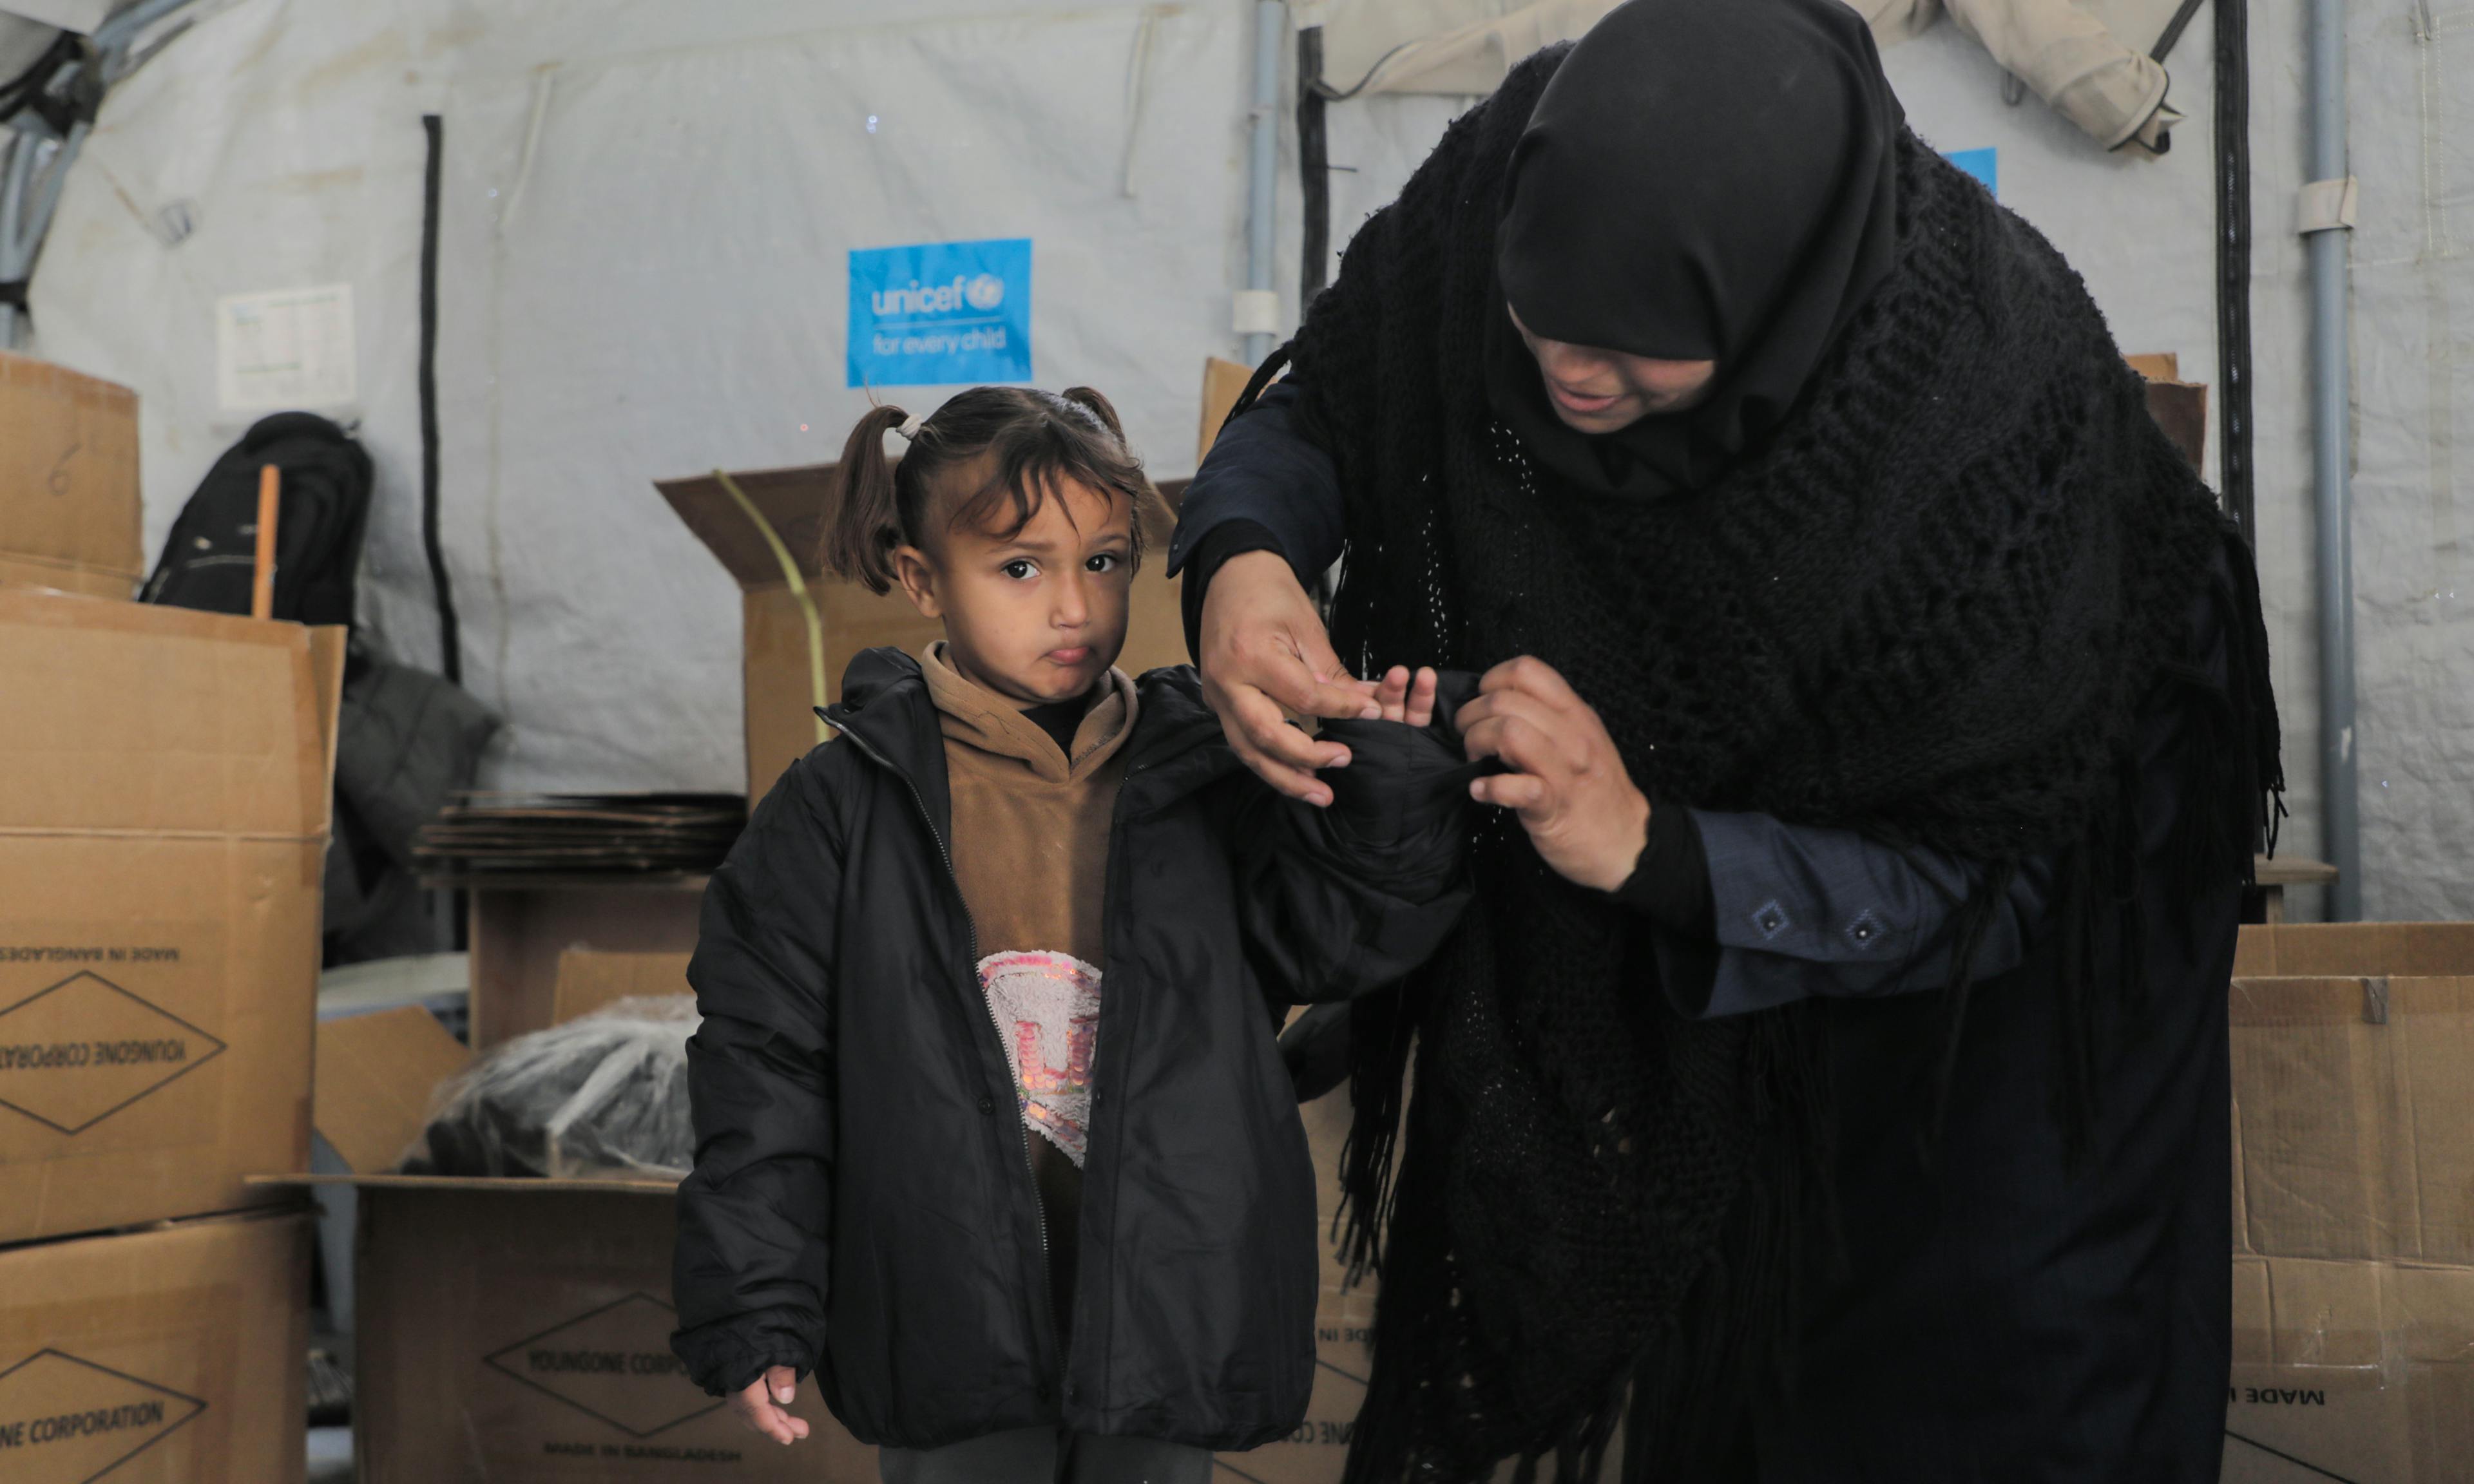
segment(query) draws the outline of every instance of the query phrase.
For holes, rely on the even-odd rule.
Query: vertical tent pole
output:
[[[1281,55],[1287,16],[1283,0],[1256,0],[1249,185],[1248,295],[1241,299],[1241,323],[1247,363],[1257,366],[1270,353],[1274,336],[1259,308],[1273,290],[1274,213]]]
[[[2347,277],[2348,245],[2341,208],[2306,217],[2312,333],[2311,362],[2317,574],[2323,851],[2340,874],[2329,890],[2327,916],[2334,921],[2354,921],[2361,916],[2361,858],[2359,831],[2349,432],[2350,388]],[[2341,203],[2347,181],[2345,0],[2310,0],[2308,58],[2309,132],[2308,190]]]

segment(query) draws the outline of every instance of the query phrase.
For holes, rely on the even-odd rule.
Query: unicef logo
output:
[[[923,284],[914,279],[905,286],[872,291],[869,303],[874,314],[882,318],[906,319],[952,314],[965,308],[986,314],[1002,305],[1007,293],[1005,278],[993,273],[982,272],[967,278],[958,275],[943,283]]]

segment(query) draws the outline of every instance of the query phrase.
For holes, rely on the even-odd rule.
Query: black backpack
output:
[[[173,525],[141,602],[246,615],[253,594],[260,467],[274,463],[280,470],[273,617],[314,625],[351,625],[354,616],[355,584],[371,499],[373,469],[369,455],[342,427],[315,414],[293,412],[265,417],[214,464]]]

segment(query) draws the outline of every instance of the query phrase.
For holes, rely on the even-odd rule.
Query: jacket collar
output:
[[[918,660],[895,648],[880,647],[857,655],[844,674],[840,700],[817,714],[918,792],[941,836],[951,827],[941,723]],[[1166,804],[1239,766],[1201,691],[1199,676],[1190,665],[1151,671],[1135,682],[1138,700],[1134,734],[1128,740],[1128,788],[1138,793],[1127,805],[1148,810]]]
[[[1136,682],[1139,708],[1136,728],[1129,743],[1126,790],[1133,795],[1122,805],[1126,813],[1158,808],[1242,766],[1225,741],[1218,718],[1203,700],[1197,672],[1190,664],[1149,671]]]
[[[1139,713],[1133,682],[1112,667],[1100,682],[1106,692],[1089,701],[1070,755],[1014,702],[984,690],[952,669],[942,643],[930,647],[919,661],[946,740],[1021,764],[1032,777],[1054,784],[1081,778],[1106,765],[1128,739],[1128,722]]]
[[[816,713],[867,757],[891,772],[914,791],[940,843],[950,836],[950,797],[940,725],[919,663],[896,648],[879,647],[861,652],[845,670],[840,699]]]

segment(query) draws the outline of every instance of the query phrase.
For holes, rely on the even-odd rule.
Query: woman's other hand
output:
[[[796,1375],[789,1367],[771,1366],[763,1377],[731,1396],[729,1407],[743,1424],[785,1447],[809,1435],[810,1424],[786,1410],[795,1399]]]
[[[1266,550],[1233,556],[1214,573],[1205,595],[1201,629],[1201,674],[1205,700],[1219,717],[1232,749],[1250,769],[1282,794],[1321,806],[1330,803],[1331,790],[1313,776],[1318,769],[1346,765],[1347,748],[1312,737],[1290,723],[1290,715],[1373,720],[1384,715],[1372,684],[1355,681],[1342,665],[1311,600],[1281,555]]]
[[[1559,874],[1583,886],[1612,892],[1629,878],[1646,843],[1650,804],[1633,782],[1600,717],[1551,666],[1526,656],[1497,665],[1482,678],[1479,697],[1463,707],[1456,718],[1470,758],[1499,757],[1512,771],[1477,778],[1470,786],[1474,800],[1516,811],[1540,856]]]

